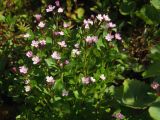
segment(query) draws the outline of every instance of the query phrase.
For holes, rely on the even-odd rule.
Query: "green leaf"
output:
[[[52,67],[56,67],[56,65],[55,60],[51,58],[47,58],[46,60],[45,58],[45,62],[46,62],[48,67],[51,68]]]
[[[153,103],[149,108],[148,110],[151,117],[155,120],[160,120],[160,114],[159,116],[160,112],[160,101]]]
[[[0,12],[0,22],[5,22],[5,16],[3,16]]]
[[[46,37],[46,43],[48,44],[52,44],[52,38],[50,37]]]
[[[79,98],[79,94],[77,90],[72,92],[74,93],[74,96],[78,99]]]
[[[160,56],[160,45],[158,45],[156,46],[152,48],[151,47],[151,52],[150,57],[152,61],[153,62],[149,65],[147,70],[142,74],[144,78],[145,77],[160,77],[160,68],[159,70],[160,66],[160,58],[159,60]]]
[[[159,70],[160,66],[160,62],[158,61],[153,63],[152,63],[146,71],[142,74],[144,78],[145,77],[153,77],[160,76],[160,68]]]
[[[85,10],[83,8],[80,8],[76,9],[75,13],[76,13],[79,19],[82,19],[83,15],[84,17]]]
[[[101,47],[105,47],[105,45],[103,43],[102,38],[100,39],[96,42],[97,49],[100,50],[101,50]]]
[[[152,0],[150,1],[153,6],[157,9],[160,9],[160,0]]]
[[[151,92],[150,86],[149,86],[143,82],[136,80],[125,80],[123,84],[123,86],[119,87],[114,89],[114,93],[115,97],[120,104],[121,102],[121,104],[126,106],[129,107],[137,109],[144,109],[150,105],[151,105],[151,103],[155,101],[156,97],[149,94],[147,93]]]
[[[57,79],[59,80],[56,80],[54,85],[53,88],[55,91],[61,92],[62,91],[64,87],[63,82],[61,79]]]
[[[153,7],[149,5],[144,5],[139,12],[136,12],[136,15],[142,19],[148,24],[155,24],[160,23],[160,11],[157,10]]]
[[[133,13],[136,7],[136,3],[133,1],[130,2],[126,2],[122,3],[119,10],[122,15],[128,15],[132,13],[132,11]]]
[[[57,101],[61,100],[61,97],[54,96],[54,100]]]

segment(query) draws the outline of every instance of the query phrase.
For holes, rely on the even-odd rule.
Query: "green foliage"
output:
[[[155,102],[150,106],[148,110],[151,117],[155,120],[159,120],[160,119],[159,115],[160,109],[160,102],[158,101],[156,102]],[[157,98],[157,100],[158,100],[158,99]]]
[[[150,1],[153,6],[157,9],[160,9],[160,1],[158,0],[152,0]]]
[[[154,102],[156,98],[155,96],[148,94],[152,92],[150,89],[150,87],[144,83],[137,80],[125,80],[123,84],[123,86],[116,88],[115,87],[114,94],[114,95],[118,102],[123,105],[136,109],[143,109],[148,108],[146,107],[150,106],[150,104]]]
[[[148,68],[143,74],[144,77],[155,77],[159,78],[160,76],[160,69],[159,71],[160,63],[159,65],[160,61],[159,59],[160,55],[160,46],[158,45],[154,47],[151,49],[150,59],[151,58],[152,59],[152,63],[148,66]]]
[[[119,10],[122,15],[129,15],[133,14],[135,9],[136,9],[136,2],[132,1],[127,2],[121,3]]]
[[[49,4],[55,5],[54,0],[30,0],[26,1],[18,0],[1,0],[0,5],[0,31],[0,87],[2,99],[0,102],[6,104],[5,100],[2,96],[12,98],[12,102],[14,102],[20,106],[16,120],[46,120],[53,119],[58,120],[65,119],[72,120],[74,119],[79,120],[83,119],[86,120],[91,119],[95,120],[112,119],[112,115],[121,111],[125,115],[124,119],[151,119],[147,116],[151,115],[152,118],[158,120],[159,102],[155,93],[150,87],[150,82],[154,80],[159,81],[160,75],[159,67],[160,49],[159,45],[151,49],[151,53],[147,62],[139,62],[136,57],[130,56],[132,52],[136,53],[142,50],[140,49],[131,52],[128,50],[131,46],[127,43],[136,44],[133,40],[139,38],[145,39],[143,41],[139,40],[139,42],[156,42],[151,39],[159,39],[159,30],[157,30],[160,20],[160,4],[159,0],[142,1],[136,0],[85,0],[87,1],[74,0],[60,1],[60,6],[65,11],[57,12],[59,7],[55,7],[52,12],[45,12]],[[99,20],[97,15],[104,14],[109,14],[112,23],[116,23],[116,27],[108,27],[110,20]],[[97,37],[97,41],[89,43],[86,39],[88,36],[93,37]],[[133,117],[138,109],[145,112],[137,117]],[[23,66],[28,68],[27,73],[22,73],[19,68]],[[115,34],[121,32],[123,39],[116,39]],[[55,51],[61,56],[58,59],[51,56]],[[34,55],[27,58],[26,53],[30,50]],[[38,56],[40,60],[38,63],[34,63],[34,56]],[[106,39],[106,35],[114,35],[111,41]],[[34,40],[38,42],[38,47],[31,45]],[[36,20],[36,14],[42,14],[40,20]],[[39,26],[40,21],[44,23],[44,27]],[[60,42],[65,41],[66,47]],[[43,39],[47,44],[41,44]],[[146,112],[149,107],[149,114]],[[89,21],[85,23],[84,19]],[[90,26],[87,30],[87,24]],[[136,36],[134,30],[137,30]],[[49,79],[46,77],[54,77]]]

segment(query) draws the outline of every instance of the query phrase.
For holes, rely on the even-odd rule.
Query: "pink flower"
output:
[[[54,51],[51,56],[52,56],[53,59],[60,60],[61,59],[60,54],[56,51]]]
[[[62,67],[63,67],[63,63],[60,63],[59,66]]]
[[[68,96],[68,94],[69,92],[64,89],[62,92],[62,96]]]
[[[69,62],[68,60],[64,60],[66,61],[64,62],[66,65],[70,63]]]
[[[53,77],[51,76],[47,76],[46,78],[46,82],[54,84],[55,81]]]
[[[89,24],[93,25],[93,21],[90,19],[86,19],[88,20],[84,19],[83,23],[85,24],[83,25]]]
[[[28,68],[24,66],[20,66],[19,69],[20,73],[25,74],[27,73],[28,69]]]
[[[55,36],[59,35],[59,32],[54,32],[54,35],[57,35]]]
[[[33,52],[32,51],[28,51],[26,54],[27,57],[30,58],[33,56]]]
[[[41,46],[45,46],[46,45],[46,41],[44,40],[42,40],[39,42]]]
[[[96,16],[99,21],[102,21],[103,20],[103,16],[100,14],[99,14]]]
[[[54,10],[55,6],[49,5],[48,4],[48,9],[47,7],[46,12],[52,12]]]
[[[92,40],[93,42],[97,42],[98,38],[97,36],[92,36]]]
[[[62,41],[57,43],[63,48],[67,47],[66,43],[64,42],[66,41]]]
[[[64,32],[62,31],[58,32],[54,32],[55,35],[64,35]]]
[[[89,19],[88,20],[84,19],[83,23],[84,23],[86,29],[89,29],[89,25],[93,25],[93,21]]]
[[[111,20],[108,15],[105,15],[104,13],[103,18],[104,20],[108,22],[109,21]]]
[[[39,22],[42,16],[41,14],[38,14],[34,15],[37,21]]]
[[[113,115],[111,115],[117,119],[122,120],[120,119],[124,119],[124,115],[119,112],[120,113],[117,113]]]
[[[87,43],[90,43],[97,42],[98,38],[97,36],[87,36],[87,38],[85,39]]]
[[[101,80],[105,80],[106,78],[103,73],[102,75],[101,73],[100,78]]]
[[[38,64],[40,62],[40,58],[37,56],[35,56],[32,58],[33,64]]]
[[[72,23],[68,23],[64,22],[63,25],[64,28],[66,28],[70,26],[71,24]]]
[[[116,24],[114,24],[111,22],[109,22],[108,25],[109,28],[113,28],[116,27]]]
[[[152,88],[156,90],[160,85],[158,82],[154,81],[153,82],[151,85]]]
[[[60,4],[59,0],[56,0],[55,3],[58,8],[60,5]]]
[[[87,36],[87,38],[85,39],[87,43],[92,43],[92,39],[91,36]]]
[[[17,73],[17,68],[16,67],[12,67],[10,70],[14,73]]]
[[[87,20],[88,24],[93,25],[93,21],[90,19]]]
[[[41,21],[38,25],[40,28],[44,28],[45,27],[45,23]]]
[[[116,32],[115,37],[117,40],[121,40],[122,39],[119,33],[117,33]]]
[[[33,40],[31,44],[31,46],[38,48],[39,42],[34,40]]]
[[[63,8],[58,8],[58,13],[62,13],[63,12]]]
[[[90,77],[82,77],[82,83],[85,84],[89,84],[90,82]]]
[[[28,33],[27,33],[22,37],[27,38],[29,38],[31,35]]]
[[[25,86],[24,87],[26,92],[29,92],[31,89],[32,88],[28,85],[27,85]]]
[[[108,33],[106,37],[105,35],[105,39],[108,41],[110,41],[115,37],[113,35],[109,34]]]

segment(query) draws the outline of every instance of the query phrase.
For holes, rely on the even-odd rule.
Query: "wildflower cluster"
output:
[[[82,96],[87,96],[88,93],[88,97],[84,98],[88,101],[90,95],[94,96],[93,99],[98,102],[98,99],[104,100],[108,83],[113,81],[116,77],[117,72],[114,66],[110,66],[112,61],[116,60],[118,56],[121,56],[118,51],[118,47],[116,46],[116,42],[113,42],[115,48],[110,51],[110,44],[114,41],[122,41],[121,35],[117,31],[116,26],[111,20],[107,14],[99,14],[96,16],[91,15],[91,18],[85,19],[84,18],[83,25],[78,27],[78,29],[73,29],[69,26],[74,26],[72,22],[67,20],[63,22],[63,17],[60,19],[56,19],[64,10],[61,6],[59,1],[57,0],[54,5],[48,5],[45,10],[45,14],[51,14],[55,16],[53,19],[44,20],[44,16],[42,14],[38,14],[34,15],[35,20],[34,23],[36,27],[34,31],[31,30],[24,34],[23,33],[23,38],[27,41],[27,45],[24,47],[25,55],[24,59],[20,60],[19,65],[19,72],[21,76],[25,81],[23,85],[25,94],[27,94],[29,100],[29,93],[36,97],[36,94],[39,90],[39,93],[43,99],[48,102],[55,103],[58,101],[62,105],[64,100],[67,104],[68,101],[74,101],[74,99],[81,99]],[[112,53],[117,54],[117,56],[113,57]],[[100,98],[95,94],[100,94],[101,96]],[[110,74],[110,72],[114,72],[114,74]],[[55,111],[57,109],[51,108]],[[48,98],[43,96],[48,96]],[[46,99],[50,99],[49,101]],[[103,88],[103,90],[100,89]]]

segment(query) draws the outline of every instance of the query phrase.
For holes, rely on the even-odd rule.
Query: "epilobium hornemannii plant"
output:
[[[113,83],[121,77],[120,75],[124,69],[123,61],[124,55],[120,52],[123,41],[120,34],[117,30],[116,25],[112,21],[107,14],[99,14],[95,16],[92,15],[90,18],[84,19],[83,24],[80,26],[73,24],[67,19],[66,21],[63,13],[64,9],[57,2],[58,6],[48,5],[44,14],[39,14],[34,15],[36,28],[34,30],[30,30],[23,35],[26,44],[21,52],[23,52],[23,57],[16,63],[17,69],[15,73],[19,75],[17,82],[21,83],[22,89],[21,93],[25,98],[26,108],[18,118],[27,118],[28,114],[33,118],[39,119],[43,116],[44,119],[59,119],[57,118],[66,119],[75,119],[79,116],[83,115],[85,119],[92,117],[94,119],[106,114],[106,110],[110,107],[108,103],[110,94],[108,88]],[[46,20],[45,15],[53,16]],[[87,111],[87,114],[82,114]]]

